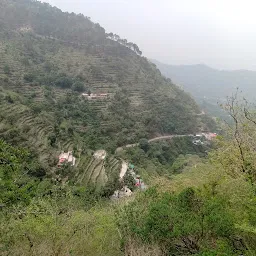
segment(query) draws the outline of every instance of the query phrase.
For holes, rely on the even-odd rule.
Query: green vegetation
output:
[[[1,0],[0,5],[0,204],[0,254],[4,256],[11,255],[40,255],[44,256],[85,255],[99,256],[146,255],[158,256],[177,255],[241,255],[250,256],[256,253],[255,183],[256,179],[255,144],[255,112],[247,102],[240,103],[236,97],[231,98],[223,107],[233,119],[233,123],[223,128],[223,133],[214,144],[194,145],[190,137],[176,137],[169,140],[149,143],[148,139],[164,134],[191,134],[214,127],[211,118],[200,114],[199,108],[191,97],[162,76],[155,66],[142,57],[137,45],[110,33],[106,34],[103,28],[82,15],[65,13],[47,4],[29,0]],[[135,180],[128,171],[121,182],[119,176],[123,160],[135,164],[135,173],[141,175],[148,188],[145,192],[135,188]],[[71,151],[76,159],[75,166],[66,163],[57,169],[58,157],[61,151]],[[109,200],[110,196],[125,185],[134,191],[133,196],[119,200]],[[115,154],[116,148],[133,143],[139,146]],[[94,156],[94,150],[105,149],[107,154],[103,160]],[[82,95],[84,91],[89,94],[108,94],[92,100]]]
[[[127,47],[132,50],[139,55],[142,55],[142,53],[137,45],[131,42],[128,42],[127,39],[121,39],[119,35],[115,34],[114,35],[111,31],[111,33],[106,34],[107,37],[118,42],[119,43]]]
[[[256,252],[252,251],[255,245],[255,233],[249,231],[247,228],[235,224],[246,220],[234,214],[234,210],[240,211],[242,207],[238,210],[231,207],[227,198],[222,197],[221,193],[218,191],[219,185],[216,184],[211,188],[196,190],[191,188],[187,188],[178,193],[163,192],[159,192],[155,189],[150,189],[144,194],[137,198],[138,199],[122,209],[119,225],[123,228],[124,238],[127,242],[133,236],[147,244],[155,244],[160,247],[164,253],[160,255],[235,255],[248,252],[249,256]],[[244,216],[250,212],[246,211],[243,215]],[[250,192],[251,197],[252,199],[252,192]]]
[[[218,148],[210,153],[209,158],[204,160],[191,155],[181,155],[172,162],[173,171],[178,170],[178,174],[167,177],[152,175],[153,179],[148,179],[151,188],[144,192],[136,192],[132,200],[120,201],[116,203],[103,198],[110,196],[119,185],[117,177],[107,183],[103,190],[98,190],[88,184],[83,186],[68,184],[63,185],[59,182],[46,178],[44,172],[34,157],[24,150],[13,147],[2,141],[0,145],[1,203],[0,224],[1,240],[1,254],[6,255],[67,255],[103,255],[128,255],[134,252],[138,255],[241,255],[255,255],[256,239],[255,227],[256,223],[255,172],[253,167],[255,163],[254,150],[254,145],[250,143],[255,131],[254,115],[246,101],[241,107],[235,98],[231,98],[225,106],[229,112],[237,122],[236,126],[228,128],[236,131],[226,129],[227,133],[225,138],[220,137],[218,141]],[[137,148],[146,154],[162,145],[157,143],[145,148],[142,140],[140,144],[144,149]],[[116,159],[107,157],[106,165],[116,166]],[[123,182],[130,187],[134,186],[128,174]],[[96,169],[99,162],[93,160],[88,166],[95,165]],[[150,162],[150,154],[146,160]],[[146,171],[151,171],[149,166]]]
[[[133,200],[114,202],[106,201],[90,186],[84,187],[65,185],[45,179],[38,179],[35,186],[25,184],[6,176],[5,171],[15,165],[16,177],[23,177],[18,173],[24,170],[19,157],[29,154],[26,151],[14,148],[2,142],[1,147],[1,155],[2,163],[8,163],[6,170],[6,165],[1,164],[1,178],[4,177],[4,186],[8,183],[13,186],[19,184],[18,190],[10,198],[12,204],[1,205],[0,218],[1,218],[0,233],[1,255],[67,255],[103,255],[123,255],[135,252],[139,255],[237,255],[254,255],[256,242],[255,223],[255,192],[253,186],[243,176],[232,178],[229,174],[229,165],[225,166],[215,162],[215,157],[219,156],[219,152],[212,152],[211,158],[204,162],[198,160],[197,165],[184,167],[181,173],[168,179],[160,177],[153,181],[151,187],[145,192],[137,192]],[[1,185],[1,197],[6,189]],[[127,176],[126,184],[131,180]],[[107,186],[105,192],[107,196]]]
[[[32,160],[33,156],[24,150],[15,148],[0,140],[0,183],[1,193],[0,198],[1,204],[6,205],[11,205],[18,202],[22,202],[28,204],[37,192],[37,187],[39,183],[41,178],[45,176],[45,170],[41,167],[36,162]]]
[[[209,115],[217,117],[226,120],[230,117],[219,107],[219,103],[224,103],[227,96],[231,96],[234,91],[238,88],[241,90],[244,96],[251,101],[255,101],[255,93],[256,73],[255,71],[245,70],[218,70],[202,64],[194,65],[179,65],[179,66],[163,64],[155,60],[151,60],[159,69],[163,75],[171,79],[175,83],[180,85],[193,96],[202,109]]]
[[[187,166],[191,166],[197,164],[198,160],[200,162],[203,160],[199,158],[203,158],[207,156],[207,151],[209,151],[212,146],[211,144],[199,145],[199,146],[192,144],[192,137],[184,137],[178,138],[179,137],[168,140],[148,143],[147,139],[141,139],[139,143],[139,147],[129,148],[121,153],[121,157],[130,161],[135,164],[137,168],[137,172],[147,179],[147,177],[154,176],[164,175],[171,176],[172,174],[176,174],[183,170]]]
[[[158,243],[168,253],[172,255],[186,255],[190,254],[205,255],[209,254],[216,255],[225,253],[227,255],[236,255],[237,252],[246,250],[241,246],[234,253],[231,236],[235,236],[234,226],[234,222],[232,217],[226,208],[227,203],[220,197],[208,196],[197,194],[195,190],[191,188],[187,188],[180,193],[173,195],[169,193],[159,194],[153,189],[148,190],[143,196],[124,209],[125,213],[121,221],[127,221],[128,233],[133,233],[147,243]],[[212,249],[212,241],[213,237],[216,245],[216,249]],[[145,200],[147,203],[147,211],[145,208]],[[144,210],[143,214],[140,213],[143,208]]]
[[[256,246],[255,217],[256,204],[255,189],[255,151],[254,147],[255,125],[255,110],[245,101],[240,101],[237,94],[226,102],[223,107],[233,119],[234,125],[227,124],[225,131],[225,137],[219,137],[216,150],[211,151],[207,160],[194,159],[191,166],[191,157],[179,156],[172,165],[182,173],[171,177],[170,179],[156,177],[150,180],[152,187],[145,192],[137,195],[135,200],[121,208],[119,212],[120,216],[118,224],[123,234],[123,239],[122,243],[126,251],[137,250],[139,255],[185,255],[254,255]]]
[[[207,126],[201,117],[197,115],[200,111],[192,98],[162,76],[159,72],[146,58],[140,57],[141,53],[137,45],[120,39],[114,34],[112,38],[98,24],[94,24],[87,16],[66,13],[45,3],[28,0],[17,1],[13,0],[3,0],[0,6],[0,23],[1,27],[0,52],[0,118],[1,122],[0,131],[1,138],[14,145],[26,148],[35,154],[48,174],[56,173],[56,168],[59,152],[72,150],[74,155],[79,158],[74,170],[65,170],[62,174],[69,174],[69,180],[78,172],[77,178],[88,170],[87,166],[90,162],[92,150],[104,149],[113,154],[118,146],[137,142],[142,138],[150,138],[160,133],[177,134],[184,134],[193,133]],[[99,165],[95,167],[96,173],[89,176],[85,175],[86,179],[82,179],[84,184],[91,180],[96,180],[96,186],[106,183],[107,178]],[[106,98],[88,100],[82,93],[107,94]],[[113,174],[111,170],[105,172]]]

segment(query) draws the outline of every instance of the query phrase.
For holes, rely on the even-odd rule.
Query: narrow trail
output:
[[[200,116],[205,115],[205,112],[204,111],[200,112],[202,113],[196,114],[196,116]]]
[[[122,163],[122,166],[120,174],[120,180],[123,179],[123,178],[125,175],[128,169],[128,165],[124,160]]]
[[[193,136],[192,134],[189,134],[185,135],[174,135],[162,136],[156,137],[152,139],[149,139],[148,141],[149,143],[152,142],[160,140],[164,140],[171,139],[177,137],[189,137]]]

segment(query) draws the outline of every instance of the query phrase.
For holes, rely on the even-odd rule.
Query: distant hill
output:
[[[155,60],[150,60],[157,65],[162,74],[169,78],[175,83],[182,86],[186,91],[191,93],[196,99],[200,99],[204,98],[210,101],[215,103],[220,100],[224,100],[226,96],[230,96],[235,91],[237,87],[242,91],[244,96],[251,100],[255,100],[256,86],[256,71],[240,70],[231,71],[225,70],[220,70],[214,69],[202,64],[194,65],[179,65],[179,66],[163,64]]]

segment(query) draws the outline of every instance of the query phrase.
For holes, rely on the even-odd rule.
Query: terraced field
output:
[[[18,132],[25,135],[23,140],[19,140],[19,146],[29,147],[32,152],[34,151],[38,156],[39,161],[46,166],[50,166],[52,171],[56,170],[57,159],[60,151],[73,151],[75,147],[77,150],[77,157],[74,175],[78,183],[83,185],[94,184],[99,190],[108,180],[109,175],[119,174],[120,168],[117,160],[112,157],[107,166],[105,161],[95,159],[87,154],[82,154],[81,151],[83,144],[79,137],[72,136],[58,139],[55,147],[50,147],[49,142],[49,136],[54,133],[54,119],[50,112],[46,113],[42,113],[35,115],[29,106],[22,104],[23,97],[29,97],[34,88],[29,85],[24,85],[24,89],[23,94],[20,86],[12,83],[12,91],[16,93],[11,93],[13,98],[17,98],[14,102],[8,103],[5,100],[0,103],[1,115],[0,136],[8,140],[12,140],[12,133]],[[10,94],[10,91],[2,88],[0,94],[1,99]],[[99,106],[106,103],[103,101],[95,101],[90,103],[93,106]],[[56,89],[54,93],[62,97],[63,91]],[[40,90],[36,87],[39,95]],[[41,95],[43,102],[44,96]]]
[[[116,173],[120,173],[121,167],[121,161],[117,159],[114,157],[110,157],[108,161],[107,175],[115,175]]]
[[[90,157],[82,157],[77,167],[79,171],[77,174],[77,184],[83,185],[94,184],[97,189],[99,189],[106,184],[106,183],[111,175],[118,175],[120,171],[121,166],[121,162],[113,157],[111,157],[107,164],[106,160],[102,160],[96,159],[92,156]]]
[[[7,118],[1,121],[0,136],[4,138],[9,137],[11,138],[18,134],[12,134],[19,132],[21,137],[25,138],[24,140],[20,139],[20,146],[28,147],[35,149],[39,156],[40,161],[45,164],[48,164],[48,160],[54,151],[49,151],[49,147],[47,139],[49,135],[53,130],[53,128],[50,123],[43,122],[33,116],[33,115],[27,107],[23,105],[14,103],[10,104],[0,105],[1,111],[1,115],[7,117]],[[5,127],[9,127],[9,129],[5,131]]]
[[[72,138],[67,139],[64,141],[59,141],[56,148],[50,148],[49,145],[48,136],[52,133],[54,128],[51,124],[51,120],[46,121],[39,117],[35,117],[28,107],[21,104],[11,103],[8,104],[0,105],[1,111],[1,116],[8,116],[8,120],[12,121],[16,128],[26,133],[25,140],[19,145],[28,146],[36,151],[39,156],[39,161],[45,165],[49,165],[49,161],[56,160],[58,155],[61,150],[67,151],[71,149],[72,151],[75,145],[78,149],[83,145],[75,142]],[[111,156],[107,164],[105,160],[100,160],[96,159],[92,156],[89,156],[78,151],[78,155],[75,168],[75,177],[78,183],[82,185],[94,184],[98,190],[107,183],[109,175],[117,175],[120,171],[120,161]],[[12,130],[10,130],[10,124],[5,119],[1,121],[0,130],[0,137],[7,137]]]
[[[159,119],[164,121],[168,115],[164,109],[168,108],[168,101],[175,98],[180,92],[176,87],[166,80],[162,78],[160,72],[144,58],[139,57],[127,48],[120,45],[116,42],[106,39],[103,46],[91,47],[85,45],[75,46],[75,43],[62,42],[62,40],[44,37],[36,34],[22,34],[23,37],[30,40],[30,44],[37,45],[38,49],[30,49],[37,57],[42,60],[42,64],[32,65],[28,63],[24,65],[20,57],[27,51],[22,44],[17,44],[20,39],[18,34],[14,34],[10,46],[7,42],[3,41],[0,48],[0,76],[3,79],[7,77],[15,84],[13,90],[36,103],[44,103],[47,92],[54,102],[58,102],[61,98],[65,96],[67,91],[54,86],[50,91],[46,92],[44,86],[35,86],[35,82],[24,81],[23,76],[31,72],[39,76],[44,76],[48,71],[45,70],[45,66],[49,65],[57,70],[58,73],[67,75],[74,78],[79,76],[83,79],[86,86],[93,93],[107,93],[109,98],[102,100],[90,100],[89,103],[97,115],[103,115],[105,118],[101,120],[101,124],[106,130],[111,130],[113,122],[115,118],[115,113],[119,108],[113,100],[116,93],[122,91],[128,103],[126,114],[128,112],[143,123],[146,116],[152,120],[152,115],[148,112],[149,108],[154,109]],[[4,71],[6,65],[10,68],[10,72],[6,75]],[[54,46],[54,51],[48,51]],[[165,98],[163,101],[163,94]]]

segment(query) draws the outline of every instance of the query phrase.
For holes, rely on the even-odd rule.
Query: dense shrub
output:
[[[72,86],[72,90],[79,92],[84,92],[85,90],[85,88],[84,83],[77,81],[79,82],[75,82]]]
[[[14,102],[13,98],[9,95],[7,95],[6,94],[5,99],[8,103],[14,103]]]
[[[207,253],[211,251],[215,253],[210,255],[238,255],[236,249],[231,242],[235,234],[234,218],[229,210],[227,201],[220,196],[217,197],[203,194],[191,188],[187,188],[178,194],[163,193],[159,193],[154,189],[149,189],[146,194],[140,197],[132,203],[125,207],[120,219],[120,225],[123,229],[125,236],[136,236],[146,243],[158,244],[164,251],[168,251],[170,255],[202,255],[209,255]],[[241,250],[245,251],[247,247],[242,247]],[[213,239],[217,246],[212,244]],[[218,248],[218,244],[223,245]]]
[[[9,75],[11,72],[11,70],[9,66],[7,65],[5,65],[3,69],[4,73],[7,75]]]
[[[55,83],[56,85],[57,86],[63,88],[67,88],[65,89],[70,88],[71,88],[71,87],[73,83],[72,79],[69,77],[64,76],[59,78],[58,78]]]
[[[24,80],[27,82],[32,82],[36,79],[37,75],[34,73],[28,73],[24,75]]]

